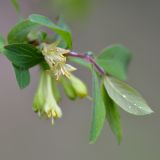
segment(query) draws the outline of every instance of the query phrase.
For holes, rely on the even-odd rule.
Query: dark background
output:
[[[139,117],[133,116],[121,111],[124,136],[122,144],[118,145],[107,124],[105,126],[102,134],[95,145],[89,145],[88,140],[88,136],[91,118],[91,104],[88,100],[84,100],[75,102],[71,102],[65,98],[61,105],[63,112],[63,118],[57,121],[53,128],[49,121],[38,119],[36,114],[32,110],[32,100],[38,81],[39,76],[38,72],[38,68],[31,69],[32,78],[30,87],[22,91],[17,86],[13,70],[8,60],[0,54],[0,159],[5,160],[48,160],[52,159],[57,160],[95,160],[99,159],[104,160],[158,160],[160,157],[160,118],[159,114],[160,96],[160,72],[159,74],[160,66],[159,60],[160,58],[160,31],[160,1],[156,0],[103,0],[98,0],[87,19],[86,20],[75,22],[72,26],[74,42],[74,49],[80,51],[86,51],[91,50],[97,53],[103,48],[110,44],[117,43],[123,44],[129,48],[133,53],[133,59],[130,66],[128,82],[142,93],[152,108],[156,112],[150,116]],[[0,0],[0,31],[5,37],[11,26],[17,22],[17,16],[9,1],[10,0]],[[20,0],[23,11],[23,15],[27,17],[30,13],[39,13],[50,17],[54,17],[51,10],[47,6],[47,1],[33,0]],[[88,71],[82,68],[75,74],[82,78],[90,86],[91,77]]]

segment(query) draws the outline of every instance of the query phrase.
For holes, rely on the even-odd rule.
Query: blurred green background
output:
[[[39,120],[36,115],[32,110],[32,101],[39,77],[37,67],[31,70],[32,75],[31,84],[28,88],[22,91],[18,88],[11,65],[8,60],[0,55],[0,159],[7,160],[11,159],[14,160],[51,160],[49,159],[58,160],[112,160],[158,160],[160,157],[160,124],[160,113],[159,109],[160,103],[160,84],[160,75],[159,71],[160,67],[160,53],[159,49],[160,39],[160,34],[159,30],[160,26],[160,9],[159,11],[160,1],[154,0],[150,1],[142,0],[93,0],[93,6],[89,8],[89,13],[83,16],[79,17],[76,21],[72,22],[71,27],[73,34],[73,42],[74,50],[79,51],[86,51],[91,50],[97,53],[102,49],[108,45],[118,43],[123,44],[133,52],[133,59],[130,66],[128,82],[140,91],[148,101],[155,113],[151,115],[142,117],[138,117],[130,115],[121,111],[124,136],[121,146],[118,146],[115,138],[106,123],[102,134],[95,145],[89,145],[88,139],[91,117],[91,103],[87,100],[72,102],[64,98],[61,105],[63,112],[63,118],[57,121],[53,128],[49,121]],[[53,6],[51,1],[35,0],[20,0],[23,16],[27,17],[30,13],[37,13],[46,15],[55,20],[56,15],[55,6]],[[9,0],[0,0],[0,31],[5,37],[11,26],[17,22],[18,18]],[[87,82],[90,88],[91,75],[84,68],[80,68],[76,74]],[[86,13],[84,8],[83,13]]]

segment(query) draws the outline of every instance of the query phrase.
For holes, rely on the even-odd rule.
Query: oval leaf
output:
[[[43,61],[43,57],[40,51],[32,45],[30,44],[13,44],[5,46],[5,54],[10,61],[17,66],[27,69],[32,67],[37,64],[41,63]]]
[[[110,127],[117,138],[119,145],[122,139],[122,131],[120,119],[120,116],[117,105],[113,102],[113,101],[109,96],[103,84],[102,89],[102,93],[103,97],[106,110],[106,117],[110,126]]]
[[[130,113],[136,115],[144,115],[149,114],[153,112],[147,104],[145,100],[142,97],[135,89],[131,87],[127,84],[121,81],[111,77],[106,77],[104,80],[104,84],[107,91],[109,95],[113,100],[116,104],[118,104],[121,108]]]
[[[116,77],[121,80],[125,80],[127,77],[126,70],[127,72],[128,65],[131,58],[131,54],[129,50],[123,46],[121,45],[112,45],[112,46],[105,48],[98,57],[96,61],[105,71],[107,73],[111,75]]]

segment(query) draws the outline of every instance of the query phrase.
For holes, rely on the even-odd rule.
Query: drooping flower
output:
[[[71,72],[77,69],[72,66],[68,64],[66,64],[66,56],[70,51],[71,50],[67,50],[62,48],[57,47],[58,43],[59,42],[55,42],[55,43],[48,45],[49,44],[44,44],[44,46],[42,52],[46,61],[48,64],[50,68],[49,72],[52,73],[50,74],[56,76],[57,81],[59,79],[61,75],[66,75],[64,76],[69,77]]]
[[[62,112],[55,99],[54,94],[52,90],[52,77],[48,74],[46,74],[46,82],[45,82],[46,84],[44,92],[45,96],[45,98],[44,111],[47,117],[50,118],[51,118],[52,122],[53,125],[54,123],[54,119],[59,118],[62,116]]]
[[[33,104],[33,110],[37,113],[38,113],[39,116],[42,116],[43,114],[43,109],[45,102],[44,90],[45,84],[45,73],[43,72],[41,72],[40,80],[39,83],[36,93],[34,97]]]
[[[53,125],[54,123],[54,119],[59,118],[62,116],[62,112],[55,99],[54,94],[52,88],[52,78],[47,72],[43,71],[42,71],[40,80],[38,88],[34,98],[33,106],[33,110],[39,114],[41,116],[45,115],[47,118],[51,118],[52,122]]]

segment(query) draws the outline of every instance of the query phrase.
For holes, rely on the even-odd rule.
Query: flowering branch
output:
[[[83,59],[91,63],[97,70],[101,75],[106,75],[106,74],[103,68],[98,65],[93,57],[84,53],[78,53],[74,51],[72,51],[68,53],[68,56],[79,58]],[[31,45],[38,46],[39,44],[40,43],[36,40],[33,41],[29,43],[33,44]]]
[[[33,105],[33,110],[40,116],[50,118],[53,124],[55,120],[62,116],[62,111],[59,105],[61,98],[61,93],[59,92],[58,85],[62,85],[65,94],[69,99],[74,100],[78,98],[84,98],[88,96],[87,86],[77,77],[71,73],[77,69],[68,63],[67,57],[73,57],[82,59],[94,66],[92,73],[92,84],[93,110],[90,137],[90,142],[94,143],[100,135],[106,119],[108,122],[119,143],[122,138],[122,132],[120,119],[120,115],[117,108],[120,107],[125,111],[131,114],[138,115],[145,115],[153,113],[152,109],[147,104],[141,95],[133,88],[121,80],[126,80],[126,72],[131,56],[130,51],[122,45],[113,45],[104,49],[96,59],[92,55],[85,53],[78,53],[67,49],[72,49],[72,38],[70,30],[68,30],[66,24],[62,21],[56,24],[54,23],[48,18],[42,15],[32,14],[28,18],[23,20],[14,26],[12,28],[7,37],[7,42],[0,34],[0,50],[10,61],[14,68],[17,81],[21,89],[27,87],[30,82],[30,68],[35,66],[44,64],[36,94],[35,95]],[[39,26],[46,27],[54,31],[55,35],[53,38],[55,42],[52,41],[46,32],[40,31],[37,27]],[[101,76],[97,75],[96,72],[97,71]],[[86,65],[83,61],[82,65]]]

